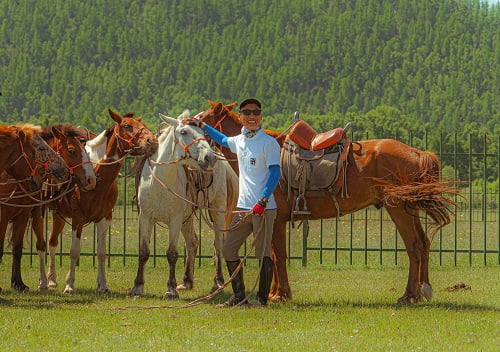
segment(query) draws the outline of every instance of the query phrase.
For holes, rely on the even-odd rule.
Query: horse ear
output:
[[[236,100],[235,102],[234,102],[230,104],[226,105],[226,108],[230,111],[234,110],[233,109],[237,104]]]
[[[122,118],[121,116],[110,109],[108,109],[109,114],[113,120],[119,124],[120,123],[121,123]]]
[[[143,118],[143,116],[138,116],[140,117],[135,118],[136,121],[141,122]]]
[[[56,127],[57,126],[52,126],[51,128],[51,132],[54,136],[55,137],[59,139],[64,139],[65,136],[64,136],[63,132]]]
[[[208,102],[212,108],[216,105],[218,104],[210,100],[208,100]]]
[[[223,105],[222,104],[220,101],[216,106],[212,107],[213,110],[215,114],[220,114],[222,110]]]
[[[179,125],[180,121],[179,121],[176,119],[168,116],[162,115],[164,114],[159,113],[159,116],[163,121],[171,126],[176,127]]]

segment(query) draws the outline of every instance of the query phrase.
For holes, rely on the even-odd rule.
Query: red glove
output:
[[[267,205],[268,200],[267,198],[261,197],[252,209],[252,211],[254,215],[262,215],[264,212]]]
[[[253,214],[256,215],[262,215],[264,213],[265,209],[266,208],[261,205],[262,204],[256,203],[252,209]]]

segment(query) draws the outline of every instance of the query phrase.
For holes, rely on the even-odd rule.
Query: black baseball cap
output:
[[[261,110],[261,104],[257,99],[253,98],[249,98],[242,101],[239,106],[240,109],[246,105],[251,104],[256,104]]]

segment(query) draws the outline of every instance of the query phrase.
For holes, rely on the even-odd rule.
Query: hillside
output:
[[[67,121],[85,125],[95,130],[108,125],[107,108],[111,107],[121,112],[133,110],[154,122],[159,111],[175,115],[188,108],[195,112],[208,107],[207,99],[229,103],[250,96],[257,96],[263,101],[268,123],[277,129],[286,126],[295,109],[315,119],[316,126],[328,125],[347,113],[367,117],[382,109],[400,117],[407,129],[461,131],[467,126],[486,132],[500,132],[500,6],[477,0],[369,0],[363,1],[341,0],[259,0],[242,2],[237,0],[161,1],[120,1],[30,0],[20,1],[0,0],[0,92],[0,115],[2,122],[32,121],[44,124]]]

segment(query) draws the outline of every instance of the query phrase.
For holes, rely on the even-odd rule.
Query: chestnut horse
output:
[[[60,156],[40,137],[41,127],[30,124],[24,124],[20,125],[0,125],[0,158],[0,173],[6,171],[14,178],[18,180],[23,180],[30,179],[34,184],[34,188],[40,188],[43,179],[50,177],[56,182],[63,182],[69,178],[67,166]]]
[[[70,252],[70,269],[66,278],[66,286],[63,292],[67,294],[74,294],[75,269],[80,256],[81,246],[80,242],[83,226],[91,222],[97,224],[97,255],[98,259],[97,292],[102,293],[110,293],[106,281],[105,269],[106,247],[106,234],[112,219],[112,211],[117,199],[118,191],[116,180],[123,164],[126,156],[151,155],[157,148],[157,142],[156,138],[141,121],[142,117],[133,118],[133,112],[123,116],[109,109],[109,114],[116,123],[88,142],[85,147],[93,163],[92,155],[100,154],[105,156],[97,164],[94,169],[97,179],[97,184],[93,190],[85,192],[75,191],[68,197],[69,201],[65,200],[59,200],[50,204],[53,214],[53,224],[49,239],[50,260],[48,276],[49,287],[56,287],[55,257],[59,236],[64,227],[66,218],[71,219],[72,227],[72,242]]]
[[[30,194],[19,184],[0,184],[0,193],[12,195],[11,199],[7,202],[3,202],[0,206],[0,259],[3,255],[4,240],[8,223],[12,222],[12,234],[11,238],[13,259],[11,281],[11,286],[20,291],[30,290],[28,286],[23,283],[21,272],[21,262],[23,239],[31,211],[33,218],[33,228],[37,236],[37,242],[36,246],[39,253],[46,251],[46,245],[43,235],[43,221],[41,217],[41,206],[36,205],[45,202],[45,198],[41,191]],[[70,125],[59,125],[49,128],[45,128],[39,134],[48,145],[61,155],[69,169],[69,173],[82,189],[91,189],[95,186],[96,178],[85,150],[79,141],[80,132],[75,129]],[[41,273],[44,277],[44,262],[45,256],[40,256]],[[57,194],[52,193],[50,197],[54,198]]]
[[[398,302],[405,303],[413,303],[432,299],[432,288],[430,284],[428,271],[430,242],[422,226],[419,211],[424,211],[435,226],[436,231],[450,222],[450,212],[447,205],[451,202],[441,194],[454,191],[439,181],[439,160],[435,154],[413,148],[398,141],[389,139],[375,139],[350,143],[350,148],[347,158],[348,165],[344,177],[347,197],[341,197],[342,191],[337,195],[335,204],[330,194],[326,194],[322,197],[306,197],[308,207],[311,214],[306,217],[311,220],[336,217],[351,213],[372,205],[378,208],[384,207],[388,212],[404,242],[409,259],[409,275],[405,292]],[[269,298],[273,301],[291,300],[292,294],[288,279],[286,264],[286,224],[291,218],[294,202],[287,199],[287,186],[282,176],[279,185],[274,194],[278,205],[277,217],[274,224],[273,241],[273,257],[275,265],[273,283]],[[208,101],[211,107],[196,116],[230,137],[241,133],[241,124],[237,115],[232,110],[236,104],[225,105]],[[226,148],[222,148],[222,152],[232,163],[233,168],[237,171],[236,156]],[[265,130],[271,135],[276,137],[282,147],[285,137],[279,133]],[[337,204],[342,213],[337,212]],[[294,215],[295,220],[302,218]]]

